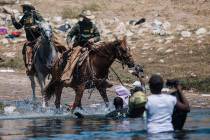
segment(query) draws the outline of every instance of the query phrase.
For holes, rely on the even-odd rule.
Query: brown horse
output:
[[[46,102],[50,99],[53,94],[57,95],[56,96],[55,104],[56,108],[60,108],[60,100],[62,92],[63,87],[71,87],[75,90],[76,94],[74,103],[72,109],[73,110],[77,107],[81,107],[81,99],[83,95],[84,90],[88,88],[87,84],[88,85],[94,85],[94,86],[100,93],[106,105],[108,105],[109,100],[108,99],[106,92],[107,84],[106,80],[108,77],[109,69],[113,62],[117,59],[123,64],[127,64],[129,68],[134,66],[134,62],[132,57],[130,53],[130,49],[127,46],[126,37],[123,37],[123,39],[112,41],[113,42],[103,43],[102,45],[93,47],[92,48],[89,52],[88,56],[81,65],[75,69],[73,73],[73,77],[70,83],[68,84],[67,85],[65,81],[61,81],[59,77],[62,72],[59,68],[59,61],[56,65],[53,71],[54,71],[52,75],[52,79],[46,89],[45,88],[46,94],[45,98]],[[60,62],[61,64],[62,66],[62,62]]]

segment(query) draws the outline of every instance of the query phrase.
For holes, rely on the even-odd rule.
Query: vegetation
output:
[[[4,60],[6,61],[0,62],[0,67],[7,67],[17,69],[24,69],[24,63],[22,59],[23,58],[17,57],[13,58]]]
[[[62,17],[65,18],[77,18],[78,16],[81,12],[83,10],[98,11],[105,7],[105,4],[101,2],[100,4],[98,1],[93,0],[93,1],[90,2],[85,4],[81,7],[68,7],[64,8],[62,12],[61,13]]]

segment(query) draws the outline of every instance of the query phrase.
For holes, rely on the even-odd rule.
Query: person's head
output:
[[[116,110],[122,109],[123,107],[123,99],[120,97],[115,97],[114,99],[114,103],[113,103],[115,107]]]
[[[132,88],[130,90],[131,94],[135,94],[134,93],[139,91],[143,91],[143,89],[142,85],[140,81],[136,81],[132,84]]]
[[[31,12],[31,11],[35,10],[35,8],[31,3],[26,1],[27,2],[23,2],[25,3],[21,5],[22,9],[23,9],[23,13]]]
[[[149,80],[149,84],[150,90],[152,94],[160,94],[163,87],[164,82],[162,77],[160,75],[154,74],[154,76],[153,74]]]
[[[93,15],[92,14],[90,10],[83,10],[79,16],[83,18],[83,21],[87,22],[91,22],[91,20],[92,20],[96,17]]]

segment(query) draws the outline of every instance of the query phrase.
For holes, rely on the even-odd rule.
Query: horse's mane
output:
[[[98,50],[102,50],[106,49],[107,51],[107,48],[114,47],[120,43],[120,41],[119,40],[116,40],[112,41],[104,42],[106,41],[101,42],[103,41],[94,44],[94,49]]]

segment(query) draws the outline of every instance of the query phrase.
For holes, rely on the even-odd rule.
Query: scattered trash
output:
[[[58,27],[58,31],[59,30],[63,32],[67,32],[71,27],[69,23],[67,21],[66,23]]]
[[[203,35],[208,32],[207,31],[205,28],[204,28],[199,28],[196,32],[195,31],[196,35]]]
[[[143,23],[147,20],[144,18],[142,18],[138,20],[130,20],[128,23],[131,25],[138,25]]]
[[[5,27],[0,27],[0,35],[4,35],[8,33],[8,29]]]
[[[14,31],[10,34],[13,35],[15,37],[19,37],[20,36],[22,32],[18,31]]]
[[[15,39],[15,36],[10,34],[4,37],[7,39]]]
[[[136,22],[135,25],[138,25],[143,23],[147,21],[146,20],[145,18],[142,18]]]
[[[0,69],[0,72],[3,73],[11,73],[16,72],[12,69],[8,69],[10,68],[6,69]]]

